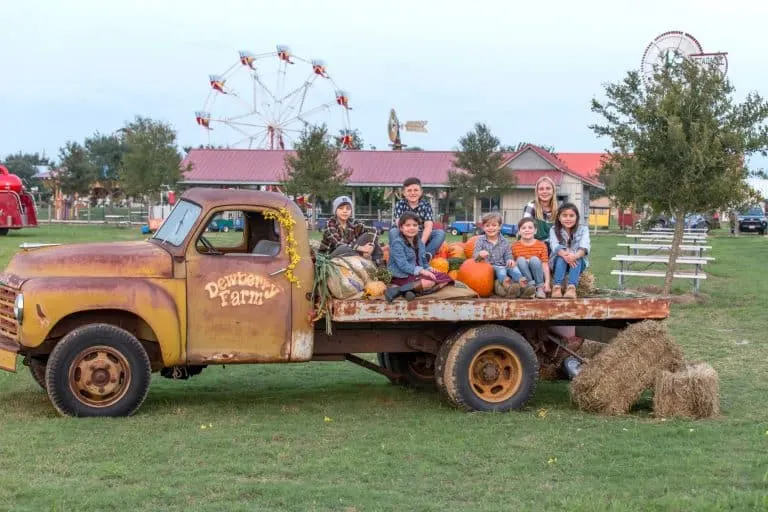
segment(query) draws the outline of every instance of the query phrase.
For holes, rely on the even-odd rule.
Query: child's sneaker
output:
[[[577,298],[576,289],[575,285],[568,285],[565,294],[562,296],[565,298],[573,299]]]
[[[546,298],[546,294],[543,287],[542,288],[541,286],[536,288],[535,297],[537,299],[544,299]]]
[[[552,289],[551,297],[554,298],[561,298],[563,297],[560,285],[554,285]]]
[[[534,297],[535,291],[535,287],[531,285],[529,285],[522,289],[521,296],[521,298],[530,299]]]

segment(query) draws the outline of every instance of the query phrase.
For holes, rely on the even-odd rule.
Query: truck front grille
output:
[[[16,298],[19,291],[4,285],[0,285],[0,335],[14,340],[18,340],[18,324],[13,311]]]

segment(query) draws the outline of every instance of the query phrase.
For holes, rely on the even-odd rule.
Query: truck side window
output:
[[[246,255],[253,255],[275,257],[282,251],[279,225],[274,219],[265,219],[263,213],[257,210],[247,211],[228,211],[218,212],[211,217],[204,232],[201,236],[196,245],[198,251],[203,254],[212,253],[211,248],[207,246],[205,242],[209,243],[217,253],[231,256]]]

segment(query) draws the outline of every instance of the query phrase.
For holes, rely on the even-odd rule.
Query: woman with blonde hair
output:
[[[535,198],[526,205],[523,210],[522,218],[532,218],[535,224],[536,230],[534,238],[542,241],[548,244],[550,230],[554,223],[557,217],[558,209],[556,193],[556,186],[553,180],[546,176],[542,176],[536,181],[535,188]]]

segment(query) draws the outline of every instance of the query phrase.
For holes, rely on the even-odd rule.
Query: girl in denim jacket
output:
[[[558,213],[555,223],[550,231],[549,242],[551,249],[550,258],[550,268],[554,270],[553,284],[551,298],[576,298],[576,286],[582,273],[589,265],[589,255],[591,246],[588,226],[580,225],[580,215],[577,207],[571,203],[565,203],[558,208]],[[562,283],[567,272],[568,282],[565,293],[562,292]]]
[[[419,217],[411,212],[406,212],[399,217],[398,222],[399,236],[390,241],[390,252],[388,268],[392,276],[392,284],[397,286],[386,289],[385,297],[389,303],[400,295],[405,295],[405,300],[412,300],[418,293],[435,291],[453,281],[447,274],[434,270],[428,266],[425,245],[419,236]]]

